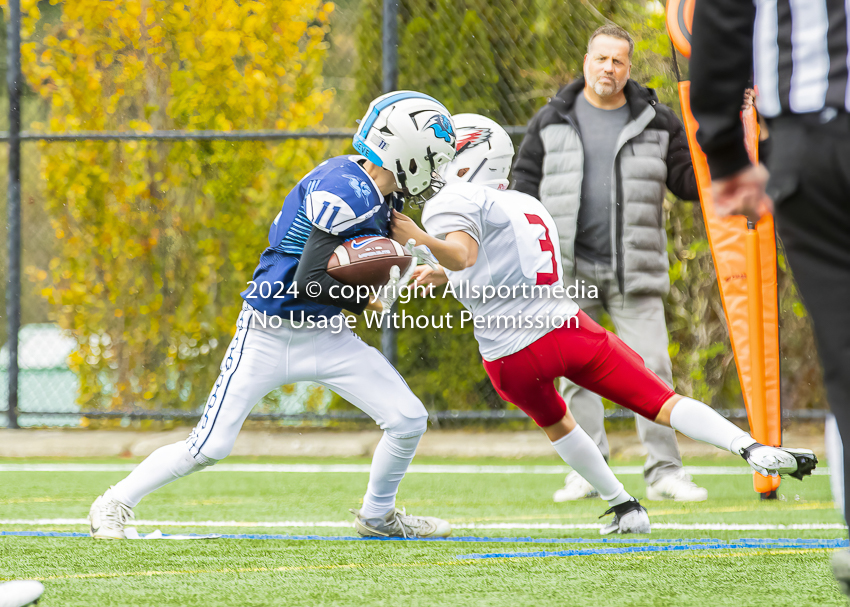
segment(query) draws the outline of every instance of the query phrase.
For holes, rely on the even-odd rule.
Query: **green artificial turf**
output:
[[[42,579],[46,588],[40,607],[128,605],[136,606],[371,605],[403,606],[410,605],[561,605],[768,606],[846,605],[829,572],[830,550],[765,548],[474,560],[460,560],[458,555],[604,548],[598,544],[569,544],[569,538],[600,538],[596,529],[456,529],[455,536],[564,538],[564,544],[534,544],[526,542],[379,542],[227,539],[180,541],[96,541],[86,538],[0,537],[0,579]],[[211,470],[180,480],[147,497],[136,509],[137,519],[163,521],[235,521],[251,523],[290,521],[287,527],[241,527],[161,526],[162,532],[353,536],[351,528],[297,526],[297,522],[352,521],[347,509],[359,506],[367,479],[367,473],[240,473]],[[607,506],[600,500],[555,504],[550,497],[564,477],[544,474],[418,474],[409,474],[403,481],[398,503],[412,513],[439,516],[456,524],[593,524]],[[832,506],[827,476],[783,480],[780,501],[759,502],[749,476],[706,475],[694,479],[710,491],[705,503],[646,502],[653,524],[837,524],[842,520]],[[94,497],[125,476],[124,472],[0,472],[0,520],[84,519]],[[844,538],[844,530],[655,530],[650,538],[713,538],[730,541],[742,538]],[[84,525],[24,523],[0,524],[0,531],[44,531],[85,532]],[[628,490],[640,498],[646,492],[640,475],[621,476]],[[528,462],[462,460],[458,464],[516,465]],[[368,463],[364,459],[322,463]],[[138,525],[142,534],[154,527]],[[119,459],[98,463],[127,463]]]

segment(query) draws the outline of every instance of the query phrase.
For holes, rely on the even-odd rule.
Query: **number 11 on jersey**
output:
[[[340,206],[334,206],[332,212],[325,225],[328,230],[331,230],[333,226],[333,222],[340,210]],[[318,216],[315,220],[315,224],[319,224],[330,204],[328,201],[324,201],[323,206]]]

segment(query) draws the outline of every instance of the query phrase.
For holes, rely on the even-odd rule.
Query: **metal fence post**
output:
[[[383,0],[382,39],[382,84],[383,92],[387,93],[397,89],[398,83],[398,26],[399,0]]]
[[[399,0],[383,0],[382,37],[382,87],[384,94],[398,89],[398,24]],[[387,318],[387,324],[382,330],[382,352],[389,362],[395,366],[397,362],[397,329],[391,321],[392,317]],[[398,304],[394,303],[392,310],[393,315],[398,311]]]
[[[7,301],[9,359],[8,364],[8,428],[18,428],[17,412],[18,400],[18,338],[20,323],[21,282],[20,278],[21,260],[20,160],[20,84],[21,76],[20,53],[20,0],[8,0],[9,9],[7,25],[7,55],[8,59],[7,82],[9,105],[8,178],[7,202],[8,208],[8,278]]]

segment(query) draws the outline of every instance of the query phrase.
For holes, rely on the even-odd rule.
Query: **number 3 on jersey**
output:
[[[534,214],[526,213],[525,216],[529,223],[533,225],[539,225],[543,227],[544,231],[543,237],[538,240],[541,251],[551,255],[552,272],[537,272],[536,285],[548,285],[555,284],[558,280],[558,270],[556,254],[554,246],[550,238],[549,230],[544,221],[540,216]]]

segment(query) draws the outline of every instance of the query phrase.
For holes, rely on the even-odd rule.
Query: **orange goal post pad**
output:
[[[737,367],[752,434],[760,443],[781,446],[780,374],[776,242],[773,216],[765,215],[751,230],[745,217],[720,218],[715,214],[711,190],[711,180],[707,161],[696,140],[698,125],[690,109],[690,81],[679,82],[680,102],[700,194],[700,200],[732,347]],[[669,0],[667,11],[667,27],[675,48],[685,57],[690,57],[690,35],[693,18],[693,0]],[[754,110],[750,108],[743,116],[747,148],[753,160],[757,162],[758,126]],[[761,494],[768,494],[779,487],[779,477],[767,477],[754,473],[754,489]]]

